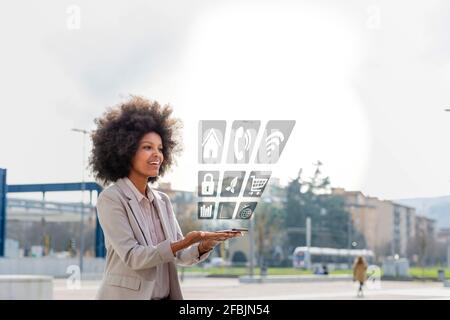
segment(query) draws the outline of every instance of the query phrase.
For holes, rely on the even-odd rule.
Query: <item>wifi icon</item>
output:
[[[284,141],[284,137],[283,133],[279,131],[276,131],[272,133],[266,138],[266,153],[268,157],[272,157],[271,156],[274,151],[274,150],[278,150],[279,145]]]
[[[256,163],[261,163],[272,164],[277,162],[287,142],[295,124],[295,120],[270,120],[267,124],[261,141],[256,160]]]

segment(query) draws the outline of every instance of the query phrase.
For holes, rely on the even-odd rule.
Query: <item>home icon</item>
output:
[[[203,152],[203,160],[209,162],[215,162],[219,156],[219,152],[222,145],[221,141],[218,137],[216,130],[212,127],[206,134],[204,139],[203,140],[202,144]]]

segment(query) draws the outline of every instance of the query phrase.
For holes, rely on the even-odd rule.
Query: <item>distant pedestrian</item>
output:
[[[358,298],[359,296],[363,297],[363,287],[365,282],[367,278],[367,270],[368,266],[366,262],[362,256],[359,256],[355,261],[353,265],[353,281],[357,281],[359,282],[359,286],[357,294]]]
[[[329,273],[327,266],[327,265],[324,264],[322,267],[322,274],[324,275],[328,275]]]

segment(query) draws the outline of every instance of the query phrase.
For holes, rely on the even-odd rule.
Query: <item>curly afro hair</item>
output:
[[[139,142],[144,135],[150,132],[158,133],[162,139],[164,160],[160,166],[159,175],[163,176],[174,162],[174,155],[180,152],[182,148],[178,138],[182,124],[180,120],[171,117],[172,109],[168,104],[162,107],[155,101],[150,101],[140,96],[132,96],[130,100],[108,109],[100,118],[95,119],[96,129],[92,134],[93,149],[89,160],[89,164],[96,179],[107,184],[128,176],[131,168],[131,161],[137,151]],[[158,181],[158,177],[149,177],[149,182]]]

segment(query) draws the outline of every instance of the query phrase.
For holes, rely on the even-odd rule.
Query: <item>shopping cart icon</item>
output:
[[[249,193],[252,196],[254,192],[258,197],[260,195],[264,188],[266,184],[269,179],[267,178],[255,178],[257,177],[253,175],[249,177],[252,179],[251,187]]]

